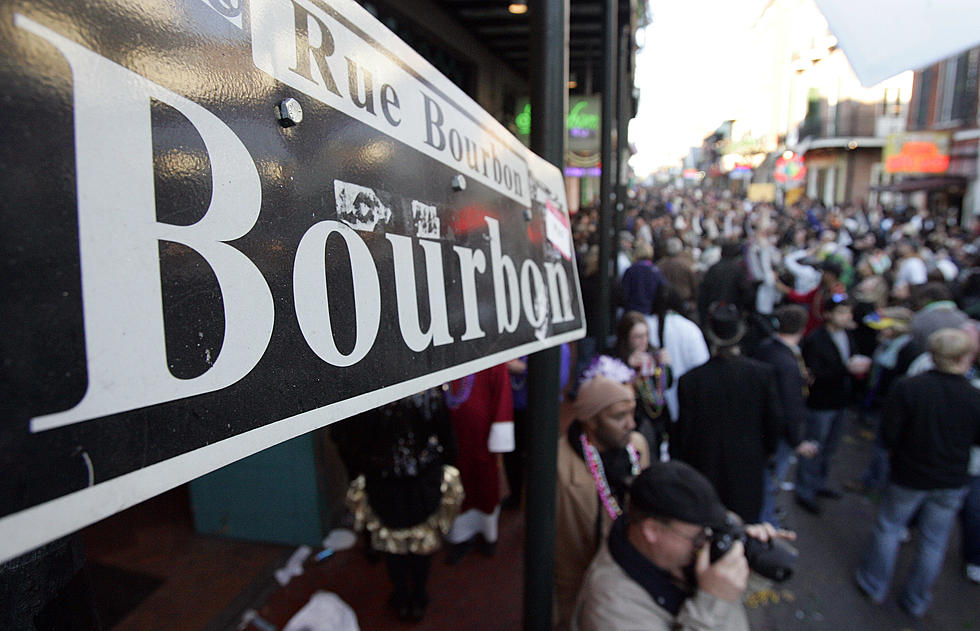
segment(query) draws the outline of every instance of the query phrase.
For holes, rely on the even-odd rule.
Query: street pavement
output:
[[[226,540],[194,534],[187,508],[186,489],[168,493],[88,529],[86,546],[89,558],[105,565],[164,578],[165,583],[128,613],[112,631],[158,631],[181,629],[240,631],[243,612],[253,609],[281,630],[317,589],[335,592],[356,610],[363,631],[402,629],[417,631],[519,629],[521,625],[523,566],[523,514],[515,509],[502,512],[500,542],[494,558],[471,553],[459,566],[445,566],[442,553],[437,553],[430,581],[432,600],[426,619],[419,624],[401,623],[384,603],[390,588],[382,563],[370,563],[362,552],[364,543],[311,566],[285,587],[280,587],[271,574],[293,553],[291,548]],[[782,492],[778,503],[788,511],[784,524],[797,531],[800,556],[793,578],[769,591],[749,595],[749,617],[754,631],[826,630],[831,631],[980,631],[980,587],[965,580],[959,555],[960,534],[958,525],[954,528],[943,571],[934,588],[934,604],[921,621],[911,618],[894,603],[917,539],[913,528],[911,542],[903,546],[891,595],[882,606],[871,604],[853,584],[852,573],[868,540],[876,508],[874,499],[845,492],[841,500],[820,500],[824,512],[817,518],[794,505],[791,492]],[[852,426],[844,438],[831,473],[831,485],[838,490],[845,480],[858,478],[869,457],[873,435]],[[259,631],[253,623],[247,631]]]
[[[819,516],[809,514],[795,504],[792,492],[783,491],[777,503],[786,509],[785,526],[797,532],[800,556],[794,576],[784,583],[751,596],[748,601],[750,622],[754,631],[827,630],[840,631],[947,631],[980,629],[980,586],[966,580],[960,554],[960,530],[958,524],[953,530],[942,573],[934,587],[934,600],[930,609],[922,619],[914,619],[897,606],[896,600],[918,541],[914,527],[911,541],[902,546],[890,594],[883,605],[874,605],[855,586],[853,575],[863,550],[867,546],[876,510],[876,498],[845,492],[840,500],[819,499],[822,512]],[[842,491],[844,481],[858,478],[870,457],[873,434],[852,419],[831,469],[831,488]]]

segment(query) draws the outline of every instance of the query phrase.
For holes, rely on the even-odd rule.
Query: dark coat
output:
[[[807,380],[791,348],[774,335],[762,341],[756,349],[755,358],[773,367],[776,375],[777,385],[785,421],[783,437],[789,445],[796,447],[803,440],[803,429],[806,418],[805,394],[807,390]]]
[[[622,304],[624,311],[637,311],[643,314],[653,314],[653,303],[660,284],[665,281],[663,275],[658,267],[648,260],[644,260],[636,263],[626,270],[621,280]]]
[[[850,403],[853,384],[853,380],[846,364],[848,358],[843,357],[825,326],[820,326],[805,338],[802,344],[802,354],[813,379],[810,388],[810,394],[807,400],[807,407],[816,410],[843,409]],[[848,333],[849,342],[853,354],[854,344],[853,337]]]
[[[891,456],[890,478],[893,483],[908,488],[929,490],[960,487],[968,484],[968,465],[971,445],[980,445],[980,392],[964,376],[933,370],[913,377],[905,377],[896,382],[888,395],[883,412],[882,439]]]
[[[703,473],[713,484],[724,504],[737,513],[748,523],[758,522],[761,512],[764,474],[769,456],[775,451],[782,433],[784,421],[773,368],[755,360],[741,357],[715,356],[705,364],[691,370],[679,379],[679,419],[670,433],[671,455],[690,464]]]

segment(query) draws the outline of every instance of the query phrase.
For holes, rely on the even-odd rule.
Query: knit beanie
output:
[[[631,387],[601,375],[598,375],[581,384],[574,405],[575,417],[580,420],[589,420],[598,414],[607,407],[623,401],[633,401],[635,396]]]

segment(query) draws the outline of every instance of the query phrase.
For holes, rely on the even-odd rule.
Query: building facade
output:
[[[890,138],[890,147],[885,156],[885,171],[892,179],[885,188],[903,195],[909,205],[946,213],[964,223],[971,223],[980,212],[980,174],[978,170],[978,146],[980,142],[980,120],[978,116],[980,61],[980,47],[976,47],[915,71],[914,80],[907,120],[907,132]]]

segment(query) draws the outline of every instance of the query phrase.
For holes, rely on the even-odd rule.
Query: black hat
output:
[[[742,255],[743,251],[743,245],[737,241],[727,240],[721,244],[721,254],[722,258],[735,258]]]
[[[823,261],[820,267],[822,271],[830,273],[839,278],[843,272],[843,266],[840,261],[828,257],[828,258]]]
[[[714,302],[709,307],[706,335],[711,343],[717,347],[727,347],[737,345],[744,335],[746,330],[738,309],[734,305],[724,302]]]
[[[693,467],[681,461],[673,460],[668,462],[654,462],[634,479],[630,488],[631,507],[643,514],[655,517],[662,517],[714,528],[722,527],[726,522],[727,512],[710,481]]]

